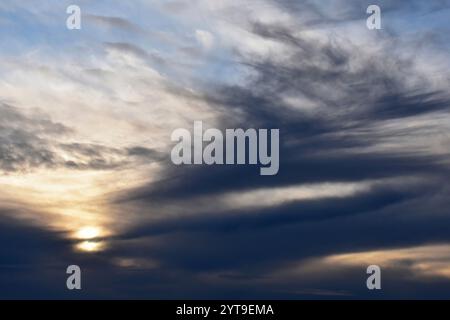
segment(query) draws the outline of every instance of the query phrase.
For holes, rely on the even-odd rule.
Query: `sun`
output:
[[[82,239],[85,240],[97,238],[101,236],[101,229],[98,227],[91,226],[87,226],[80,229],[76,232],[76,236],[78,239]]]
[[[101,250],[104,246],[103,242],[88,241],[84,241],[82,242],[77,244],[76,247],[78,250],[88,252],[96,252]]]
[[[81,241],[75,245],[76,249],[80,251],[87,252],[97,252],[103,250],[105,247],[105,241],[100,238],[105,236],[105,231],[101,228],[97,226],[86,226],[79,229],[75,232],[75,238]]]

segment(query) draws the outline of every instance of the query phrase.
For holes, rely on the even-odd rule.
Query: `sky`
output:
[[[206,0],[77,0],[2,0],[0,10],[0,299],[450,299],[450,14],[450,0],[406,1]],[[211,128],[280,129],[280,167],[277,175],[263,177],[254,165],[175,165],[170,161],[171,133],[178,128],[192,128],[195,120]],[[77,264],[82,270],[82,290],[66,289],[66,267]],[[381,266],[382,290],[368,290],[366,269],[370,265]],[[368,30],[366,8],[373,3],[381,8],[381,30]],[[69,30],[66,25],[68,5],[78,5],[81,10],[81,30]]]

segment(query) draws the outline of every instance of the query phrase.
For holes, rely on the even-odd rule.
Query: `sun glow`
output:
[[[104,244],[103,242],[89,241],[84,241],[82,242],[77,244],[76,247],[78,250],[86,252],[96,252],[101,250],[104,248]]]
[[[77,250],[85,252],[97,252],[102,250],[105,246],[104,241],[100,241],[97,239],[104,235],[104,233],[100,227],[92,226],[86,226],[79,229],[75,234],[76,238],[84,241],[77,243],[75,247]]]
[[[80,229],[76,232],[76,237],[79,239],[87,239],[85,240],[97,238],[101,236],[101,229],[98,227],[91,226],[87,226]]]

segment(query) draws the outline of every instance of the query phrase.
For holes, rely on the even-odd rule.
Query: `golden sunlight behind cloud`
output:
[[[289,283],[296,281],[303,283],[310,281],[326,281],[333,278],[347,275],[351,272],[365,272],[367,267],[371,265],[377,265],[391,273],[403,274],[403,280],[416,281],[422,282],[439,279],[447,281],[450,277],[450,243],[443,243],[441,244],[433,244],[400,248],[372,250],[333,254],[320,257],[297,261],[291,264],[282,266],[268,277],[265,281],[272,283],[275,278],[277,282],[282,281]]]
[[[437,276],[446,278],[450,278],[450,244],[436,244],[405,248],[359,252],[332,255],[322,259],[322,263],[334,265],[342,265],[355,266],[375,264],[385,267],[396,267],[401,266],[410,269],[414,274],[422,276]]]
[[[104,242],[98,241],[84,241],[82,242],[77,244],[76,247],[77,250],[85,252],[96,252],[101,251],[104,247],[105,246]]]
[[[31,220],[45,228],[60,231],[66,235],[68,239],[75,241],[75,247],[76,251],[89,252],[100,251],[104,249],[106,242],[105,238],[112,236],[122,229],[127,222],[133,222],[136,217],[131,215],[121,220],[123,224],[118,223],[114,218],[116,213],[108,204],[108,197],[120,190],[140,185],[145,178],[141,181],[136,173],[132,170],[125,169],[120,172],[127,172],[120,175],[123,179],[117,178],[117,171],[107,170],[96,172],[92,170],[84,171],[65,169],[61,168],[53,170],[39,168],[29,172],[18,172],[0,176],[0,186],[2,190],[0,200],[3,204],[8,203],[14,210],[16,218]],[[22,208],[33,208],[33,210],[22,210]],[[132,182],[127,180],[132,176]]]
[[[86,226],[81,228],[75,233],[74,237],[81,240],[86,240],[76,244],[75,248],[79,251],[86,252],[97,252],[103,250],[105,247],[105,241],[94,240],[106,235],[104,231],[101,227],[93,226]]]

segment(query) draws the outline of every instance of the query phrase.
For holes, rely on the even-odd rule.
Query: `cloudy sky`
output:
[[[404,1],[208,0],[69,0],[1,0],[0,11],[0,298],[283,298],[287,299],[356,298],[450,298],[450,0]],[[194,120],[214,128],[280,128],[280,171],[275,176],[260,176],[256,165],[176,166],[170,161],[171,133],[178,128],[192,128]],[[82,291],[66,290],[66,266],[78,264],[82,271]],[[373,263],[382,268],[382,291],[368,291],[366,268]],[[381,6],[382,30],[368,30],[366,9],[371,3]],[[81,7],[81,30],[66,29],[67,7],[73,3]]]

